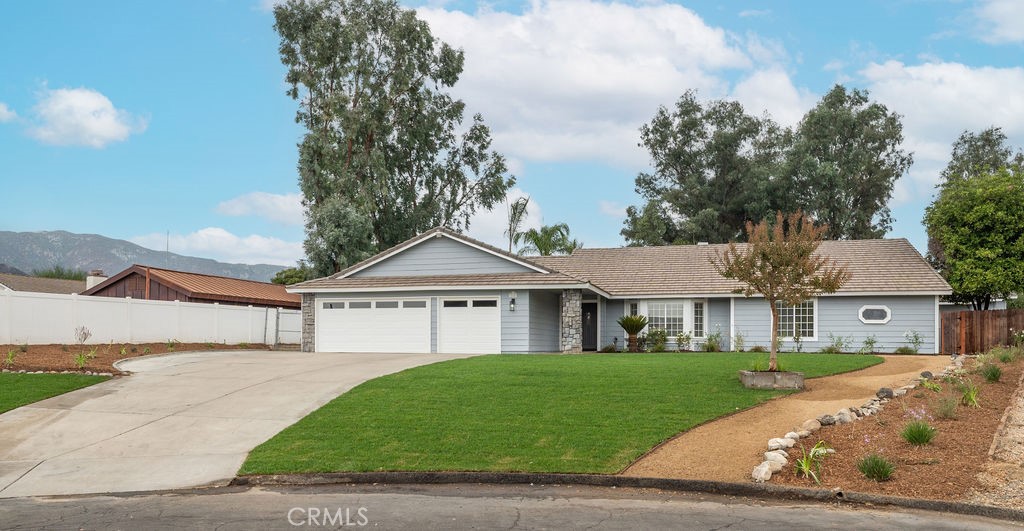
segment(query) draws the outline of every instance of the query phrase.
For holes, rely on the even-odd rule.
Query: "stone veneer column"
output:
[[[561,299],[561,327],[560,348],[563,353],[582,353],[582,290],[576,289],[562,290]]]
[[[313,352],[315,348],[315,295],[310,293],[303,293],[301,303],[301,351],[306,352]]]

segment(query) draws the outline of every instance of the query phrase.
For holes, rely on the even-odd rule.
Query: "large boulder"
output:
[[[883,399],[889,399],[894,398],[895,394],[891,388],[883,387],[876,392],[876,397]]]
[[[753,480],[759,483],[762,483],[769,480],[772,475],[771,467],[770,463],[766,461],[767,462],[763,462],[753,469],[751,476]]]

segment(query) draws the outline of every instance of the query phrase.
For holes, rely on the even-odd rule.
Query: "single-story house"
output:
[[[219,304],[298,309],[301,305],[300,295],[288,293],[282,285],[211,275],[171,270],[135,264],[82,292],[83,295],[155,300]]]
[[[8,290],[12,291],[60,294],[72,294],[84,292],[86,288],[86,281],[80,280],[68,280],[12,274],[0,273],[0,291]]]
[[[331,276],[289,286],[288,291],[302,295],[303,351],[492,353],[573,352],[598,350],[607,345],[625,348],[624,333],[616,319],[627,313],[647,315],[651,326],[665,329],[673,343],[676,335],[690,333],[698,350],[710,335],[719,335],[724,349],[734,348],[741,336],[745,347],[770,345],[771,313],[763,298],[736,294],[739,283],[719,276],[709,260],[726,245],[680,245],[653,247],[581,248],[567,256],[521,257],[443,228],[435,228]],[[888,351],[908,344],[907,335],[915,333],[922,339],[921,352],[938,353],[939,298],[952,290],[906,239],[824,241],[817,250],[849,268],[851,279],[835,294],[818,296],[794,307],[781,307],[780,335],[785,349],[795,349],[797,336],[804,351],[818,351],[840,337],[852,351],[874,336],[877,350]]]

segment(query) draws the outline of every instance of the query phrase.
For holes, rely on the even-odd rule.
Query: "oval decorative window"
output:
[[[873,305],[867,305],[861,307],[859,311],[859,319],[866,324],[884,324],[889,322],[891,318],[891,311],[887,306]]]

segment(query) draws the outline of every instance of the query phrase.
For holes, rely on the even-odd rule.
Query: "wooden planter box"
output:
[[[804,389],[804,374],[800,372],[777,371],[773,372],[767,371],[754,371],[742,370],[738,372],[740,380],[746,388],[757,389]]]

